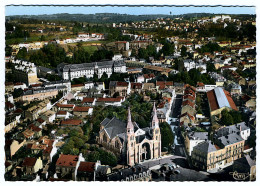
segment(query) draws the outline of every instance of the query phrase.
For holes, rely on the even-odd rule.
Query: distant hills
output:
[[[193,18],[207,17],[211,17],[216,15],[218,14],[202,13],[193,13],[178,15],[153,14],[145,15],[131,15],[127,14],[107,13],[85,14],[74,14],[63,13],[59,14],[52,14],[46,15],[48,14],[38,15],[22,15],[6,16],[6,19],[29,18],[33,19],[46,20],[53,20],[74,21],[82,22],[97,23],[116,23],[123,22],[136,21],[153,20],[159,18],[173,18],[182,17],[186,19]],[[245,18],[249,16],[252,17],[256,16],[254,15],[239,15],[235,14],[236,18]]]

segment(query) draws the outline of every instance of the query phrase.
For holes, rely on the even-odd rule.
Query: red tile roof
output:
[[[43,152],[43,154],[50,154],[53,148],[52,146],[48,146]]]
[[[204,83],[200,82],[197,82],[197,87],[200,87],[204,86]]]
[[[97,102],[119,102],[123,99],[121,98],[99,98],[98,97]]]
[[[210,90],[212,91],[208,91],[207,94],[208,99],[211,110],[212,111],[219,109],[218,103],[216,97],[214,90]],[[225,90],[223,90],[225,94],[230,106],[231,106],[232,109],[237,110],[238,110],[232,98],[231,97],[229,92]]]
[[[231,96],[230,97],[230,93],[228,91],[224,90],[224,92],[232,109],[236,110],[237,112],[238,110]]]
[[[192,107],[194,107],[195,104],[192,102],[188,100],[186,100],[182,102],[182,106],[189,105]]]
[[[62,108],[73,108],[75,106],[72,104],[63,104],[57,103],[56,106]]]
[[[126,82],[117,82],[116,86],[121,87],[123,87],[128,86],[128,83]]]
[[[82,104],[83,103],[93,103],[95,98],[90,98],[87,97],[83,98]]]
[[[28,138],[34,135],[34,132],[32,130],[28,129],[27,129],[23,132],[22,132],[25,137]]]
[[[217,110],[219,108],[216,97],[214,91],[215,90],[212,90],[207,92],[207,96],[211,111]]]
[[[80,162],[80,164],[78,168],[78,171],[83,172],[94,172],[95,168],[95,162]]]
[[[185,112],[185,113],[180,116],[180,117],[184,117],[187,116],[192,120],[194,121],[195,119],[195,117],[191,115],[187,112]]]
[[[67,113],[67,111],[61,111],[61,110],[57,112],[57,115],[66,115]]]
[[[61,154],[56,163],[56,166],[71,167],[75,167],[77,163],[78,159],[78,156],[74,155],[67,155]]]
[[[131,83],[131,88],[134,89],[141,89],[142,87],[142,83]]]
[[[167,88],[165,87],[173,86],[173,81],[156,81],[156,86],[159,86],[160,91],[161,90]]]
[[[30,157],[26,157],[23,162],[22,166],[27,166],[31,167],[34,166],[37,160],[36,158]]]
[[[167,101],[169,104],[171,102],[171,98],[169,97],[163,97],[163,99]]]
[[[42,123],[45,121],[41,118],[39,118],[38,117],[37,122]]]
[[[61,125],[80,125],[82,122],[82,120],[72,119],[66,119],[68,120],[63,120],[61,121]]]
[[[7,101],[6,103],[5,101],[5,105],[8,109],[13,108],[14,108],[14,104],[10,103],[12,102]]]
[[[31,85],[31,87],[38,87],[42,85],[40,84],[35,84]]]
[[[86,85],[82,84],[74,84],[76,85],[71,85],[71,88],[78,87],[84,86],[83,87]]]
[[[11,164],[10,162],[6,161],[5,162],[5,168],[9,167]]]
[[[38,127],[33,124],[31,124],[27,127],[33,131],[37,132],[41,131],[41,128]]]
[[[22,113],[23,111],[23,110],[19,108],[15,110],[14,113]]]
[[[88,110],[92,107],[80,107],[76,106],[75,108],[74,106],[73,112],[88,112]]]
[[[157,106],[157,108],[163,108],[165,104],[165,102],[160,102]]]
[[[220,147],[215,144],[215,147],[217,150],[222,149]]]
[[[154,78],[156,76],[152,73],[150,74],[144,74],[144,78],[147,79]]]

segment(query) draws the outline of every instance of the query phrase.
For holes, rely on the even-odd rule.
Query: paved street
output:
[[[183,95],[176,95],[176,97],[173,102],[172,105],[172,111],[170,115],[170,117],[175,118],[180,118],[177,116],[179,116],[181,112],[182,96]]]

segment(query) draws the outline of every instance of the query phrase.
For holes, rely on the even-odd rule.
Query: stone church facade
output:
[[[102,145],[106,148],[123,156],[125,160],[128,165],[132,166],[141,162],[145,160],[157,158],[161,157],[161,137],[159,125],[159,121],[157,116],[155,104],[153,108],[152,120],[149,127],[143,128],[139,128],[138,124],[132,121],[130,107],[128,110],[128,114],[127,123],[121,121],[115,117],[111,119],[105,118],[101,123],[100,131],[97,140],[98,143]]]

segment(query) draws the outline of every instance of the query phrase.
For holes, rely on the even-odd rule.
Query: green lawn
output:
[[[97,49],[98,51],[98,47],[96,46],[83,46],[83,47],[91,56]]]

